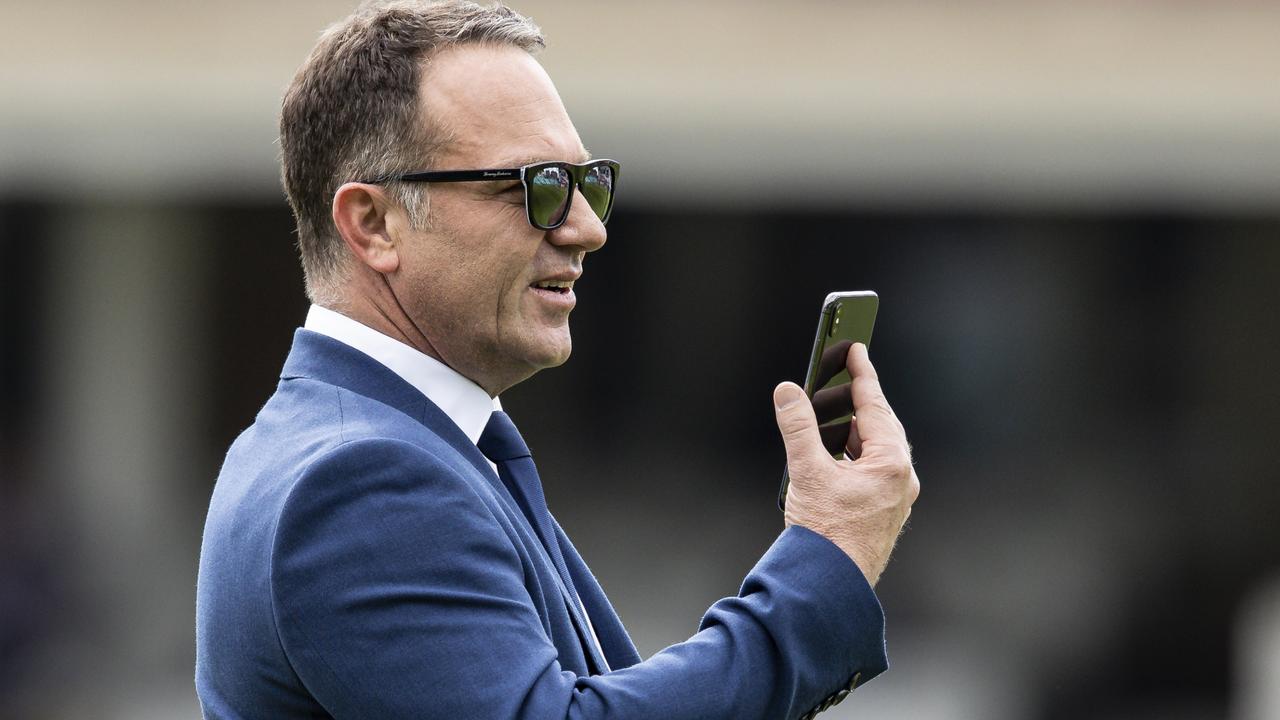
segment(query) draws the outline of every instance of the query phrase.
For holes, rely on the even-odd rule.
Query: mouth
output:
[[[579,273],[566,272],[557,276],[536,281],[530,284],[528,288],[533,294],[541,300],[545,307],[553,309],[558,313],[570,310],[576,305],[576,298],[573,291],[573,287]]]
[[[562,295],[567,295],[572,293],[574,280],[541,280],[531,284],[530,287],[536,290]]]

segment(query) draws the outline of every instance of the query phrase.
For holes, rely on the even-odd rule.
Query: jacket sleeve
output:
[[[516,548],[486,504],[457,471],[417,446],[393,440],[362,440],[344,444],[313,463],[293,489],[278,522],[272,556],[272,602],[280,643],[300,680],[334,718],[608,718],[646,720],[794,718],[833,701],[885,669],[883,612],[858,568],[829,541],[802,527],[785,530],[746,578],[737,597],[722,599],[708,610],[695,636],[635,665],[602,676],[584,677],[562,670],[526,588]]]

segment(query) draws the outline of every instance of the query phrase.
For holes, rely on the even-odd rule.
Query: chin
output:
[[[571,354],[571,346],[567,344],[562,348],[555,352],[548,354],[541,366],[544,368],[556,367],[565,363],[569,358]]]
[[[502,358],[508,370],[518,373],[518,379],[513,384],[520,382],[543,370],[564,364],[571,354],[572,344],[567,326],[554,327],[530,328],[522,333],[509,333],[506,338],[507,342],[499,344],[495,349],[495,357]]]
[[[549,342],[545,343],[537,352],[535,362],[540,369],[555,367],[563,364],[569,359],[572,349],[571,339],[566,328],[562,335],[558,334],[553,338],[548,338]]]

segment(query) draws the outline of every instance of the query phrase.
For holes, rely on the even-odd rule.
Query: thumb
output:
[[[774,389],[774,400],[777,423],[785,446],[788,464],[793,467],[812,463],[818,457],[827,456],[818,431],[816,418],[812,405],[801,388],[793,383],[784,381]]]

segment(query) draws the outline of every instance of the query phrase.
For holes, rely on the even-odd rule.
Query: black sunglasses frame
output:
[[[611,180],[607,205],[603,214],[599,218],[602,224],[607,223],[613,209],[620,166],[619,162],[608,159],[600,159],[581,164],[558,161],[543,162],[526,165],[519,168],[463,170],[417,171],[399,175],[386,176],[361,182],[372,184],[381,184],[394,181],[411,182],[476,182],[520,179],[524,189],[524,201],[527,219],[532,227],[546,231],[553,230],[563,225],[569,216],[573,199],[589,172],[599,167],[609,167],[611,171]],[[549,225],[540,224],[532,217],[532,207],[530,201],[530,179],[542,170],[550,167],[558,167],[566,170],[573,181],[565,203],[563,214],[557,222]]]

